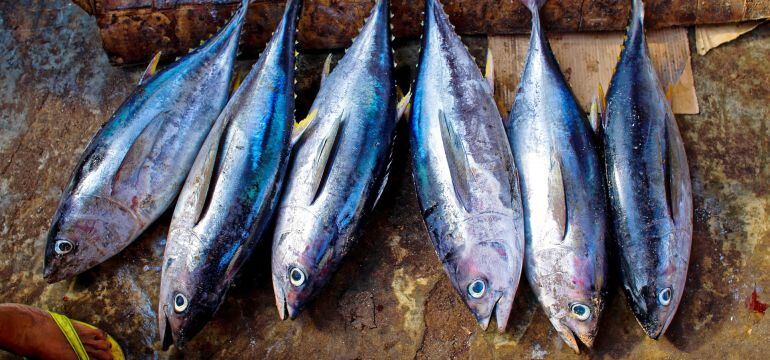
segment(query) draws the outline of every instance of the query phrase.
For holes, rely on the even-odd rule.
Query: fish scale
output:
[[[410,133],[414,181],[424,221],[432,243],[454,287],[482,327],[486,328],[494,313],[499,331],[505,329],[519,282],[524,252],[523,224],[518,178],[500,114],[495,104],[489,82],[481,74],[475,62],[449,22],[438,0],[426,0],[424,30],[411,114]]]
[[[238,41],[246,10],[243,6],[219,33],[203,45],[156,74],[152,75],[157,60],[156,56],[140,84],[96,134],[84,152],[61,199],[49,232],[46,246],[44,276],[48,282],[56,282],[79,274],[114,256],[132,242],[171,205],[178,193],[205,138],[227,101]]]

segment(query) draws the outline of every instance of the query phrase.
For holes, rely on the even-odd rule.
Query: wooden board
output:
[[[765,20],[757,20],[731,24],[700,25],[695,28],[696,49],[699,55],[704,55],[713,48],[736,39],[742,35],[751,31],[761,24]]]
[[[161,49],[169,58],[185,52],[225,23],[240,1],[234,0],[74,0],[84,9],[96,17],[104,47],[112,62],[119,64],[145,62]],[[375,0],[306,0],[300,24],[299,40],[301,49],[327,49],[347,47],[368,14]],[[647,0],[646,23],[650,28],[733,22],[770,17],[770,0]],[[458,33],[466,35],[497,35],[525,33],[529,30],[530,14],[518,0],[444,0],[443,4]],[[572,32],[622,30],[626,26],[631,0],[562,0],[547,2],[542,11],[544,24],[551,32]],[[285,0],[255,0],[251,4],[244,32],[244,51],[247,56],[256,56],[279,21]],[[392,0],[394,34],[398,38],[414,38],[420,35],[423,6],[423,0]]]
[[[606,91],[621,50],[624,34],[620,32],[602,33],[550,34],[549,39],[555,55],[580,104],[588,111],[593,97],[597,92],[600,83]],[[661,80],[665,84],[673,84],[673,111],[678,114],[697,114],[699,110],[694,85],[687,32],[685,28],[674,28],[648,31],[647,38],[652,58]],[[503,114],[507,114],[513,103],[528,48],[529,35],[513,35],[511,36],[489,36],[489,46],[495,61],[495,91],[496,100]]]

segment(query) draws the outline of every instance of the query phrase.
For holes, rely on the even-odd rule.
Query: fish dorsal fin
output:
[[[331,68],[332,54],[329,54],[325,60],[324,63],[321,78],[321,85],[322,87],[324,83],[328,77],[331,71]]]
[[[339,147],[343,131],[345,114],[344,111],[339,117],[328,129],[323,137],[320,141],[320,145],[314,159],[310,176],[311,187],[308,193],[313,195],[310,202],[311,205],[318,197],[321,193],[331,170]]]
[[[444,114],[443,110],[439,110],[438,114],[438,118],[444,150],[447,160],[447,164],[450,172],[452,185],[457,198],[459,202],[466,211],[470,212],[471,208],[470,187],[470,165],[468,162],[467,153],[460,138]]]
[[[595,135],[600,136],[601,125],[600,124],[600,114],[598,108],[599,108],[598,101],[598,96],[593,96],[588,118],[589,123]]]
[[[146,83],[146,82],[156,74],[159,61],[163,51],[158,51],[151,60],[148,65],[141,77],[139,81],[139,85]]]
[[[493,55],[491,49],[487,49],[487,55],[485,71],[485,77],[489,85],[490,89],[490,93],[494,94],[495,89],[494,82],[494,62]]]
[[[304,133],[311,125],[315,124],[315,119],[317,115],[318,109],[316,108],[311,111],[306,118],[297,123],[295,123],[292,129],[291,142],[292,146],[294,146]]]
[[[557,229],[560,240],[563,240],[567,232],[567,208],[565,183],[563,178],[561,161],[557,157],[555,149],[552,149],[550,164],[550,168],[548,180],[548,191],[549,195],[548,199],[552,217]]]
[[[411,103],[412,93],[411,88],[399,101],[397,105],[396,118],[396,122],[399,122],[401,119],[406,117]],[[400,93],[400,89],[398,92]]]

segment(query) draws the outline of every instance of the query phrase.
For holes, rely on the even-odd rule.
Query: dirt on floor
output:
[[[764,358],[770,347],[770,319],[761,313],[761,303],[770,302],[770,163],[770,66],[770,24],[692,61],[702,114],[677,117],[690,162],[695,210],[692,259],[685,294],[673,324],[661,341],[648,340],[630,312],[615,279],[594,350],[578,355],[564,345],[536,303],[526,284],[521,286],[506,334],[481,330],[451,286],[440,265],[423,226],[408,167],[408,144],[402,124],[396,151],[395,171],[379,205],[364,227],[360,241],[321,295],[294,321],[279,321],[270,282],[269,246],[262,244],[240,275],[214,320],[183,350],[159,351],[156,316],[161,261],[170,215],[164,216],[144,235],[115,258],[74,279],[47,286],[42,277],[43,249],[50,220],[74,166],[90,138],[135,86],[143,68],[113,68],[102,51],[94,20],[68,1],[0,1],[0,302],[20,302],[67,314],[105,329],[121,343],[129,358],[387,358],[694,358]],[[298,114],[306,112],[317,89],[324,53],[301,55]],[[418,43],[397,43],[400,83],[407,86],[414,72]],[[472,51],[483,59],[485,39],[469,39]],[[0,358],[12,357],[0,351]]]

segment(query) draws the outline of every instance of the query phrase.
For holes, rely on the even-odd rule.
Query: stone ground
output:
[[[60,195],[77,160],[92,135],[134,87],[142,69],[112,67],[103,53],[94,20],[68,1],[0,1],[0,302],[19,302],[57,311],[96,324],[117,338],[130,358],[388,358],[576,358],[575,354],[562,343],[538,307],[526,285],[521,287],[507,334],[481,330],[452,289],[434,253],[420,219],[408,165],[408,144],[402,134],[397,146],[395,174],[357,246],[322,295],[295,322],[278,320],[269,279],[269,247],[263,245],[238,279],[215,319],[183,350],[159,351],[155,316],[160,265],[169,216],[163,218],[123,253],[72,281],[47,286],[42,277],[43,249],[46,232]],[[767,180],[770,175],[770,92],[767,85],[770,78],[770,25],[764,25],[747,36],[692,60],[702,114],[678,118],[691,165],[695,210],[694,246],[686,292],[677,316],[665,337],[656,342],[645,337],[614,283],[595,349],[579,358],[761,358],[770,350],[770,320],[746,305],[755,290],[760,301],[770,302],[770,194]],[[301,56],[298,114],[306,112],[318,84],[323,53]],[[416,58],[418,44],[411,42],[398,46],[399,69],[402,85],[408,85]],[[470,39],[472,51],[483,57],[485,40]],[[12,357],[0,351],[0,358]]]

